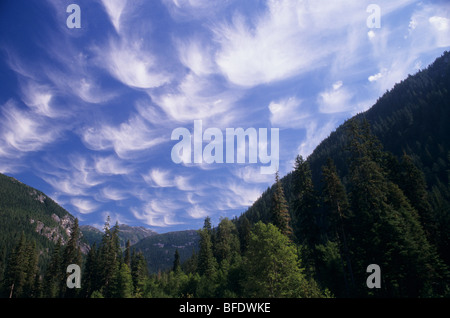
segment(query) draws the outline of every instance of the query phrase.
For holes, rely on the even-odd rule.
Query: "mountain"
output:
[[[288,206],[290,221],[295,233],[293,238],[301,250],[302,260],[308,273],[338,296],[357,295],[379,295],[383,297],[404,296],[413,297],[448,296],[446,289],[450,282],[450,61],[450,52],[445,52],[427,68],[409,76],[379,98],[371,108],[347,120],[318,145],[308,158],[297,157],[295,169],[280,180]],[[266,223],[273,222],[272,213],[276,187],[275,183],[265,191],[257,201],[235,221],[241,233],[245,233],[245,224],[254,224],[261,220]],[[377,262],[382,265],[385,288],[378,292],[369,290],[365,287],[366,265]]]
[[[411,156],[415,164],[423,171],[429,191],[436,189],[441,189],[449,183],[450,137],[450,52],[444,52],[442,56],[438,58],[428,67],[398,83],[381,97],[377,101],[370,109],[351,118],[340,126],[318,145],[312,153],[306,160],[312,172],[312,179],[316,189],[320,191],[321,185],[321,171],[328,158],[332,158],[344,183],[348,174],[347,165],[349,156],[348,152],[343,151],[348,140],[346,136],[346,126],[350,121],[365,119],[370,125],[373,133],[381,142],[385,150],[398,157],[405,153]],[[269,211],[274,185],[265,191],[261,196],[243,215],[253,222],[260,220],[266,221],[270,219]],[[292,203],[294,195],[291,188],[292,171],[281,179],[286,198]]]
[[[52,250],[55,243],[60,239],[62,244],[66,244],[70,235],[70,230],[76,218],[73,216],[45,194],[40,191],[28,186],[13,178],[0,173],[0,281],[5,268],[6,261],[9,253],[18,241],[23,232],[28,240],[34,240],[36,243],[36,247],[41,255],[40,260],[40,266],[43,267],[50,257],[48,252]],[[82,243],[82,250],[87,253],[87,244]]]
[[[178,250],[180,257],[180,262],[182,263],[190,257],[192,256],[193,252],[198,250],[199,236],[196,230],[188,230],[184,231],[178,231],[149,236],[136,243],[133,247],[136,251],[141,251],[146,259],[148,264],[149,273],[155,273],[159,270],[163,271],[172,268],[174,260],[175,251]]]
[[[124,224],[119,224],[119,235],[120,243],[121,247],[125,247],[128,240],[130,241],[130,245],[133,245],[142,239],[154,235],[158,235],[158,233],[154,231],[144,227],[140,226],[131,226]],[[91,246],[95,243],[99,246],[104,232],[90,225],[81,225],[80,229],[87,241]]]

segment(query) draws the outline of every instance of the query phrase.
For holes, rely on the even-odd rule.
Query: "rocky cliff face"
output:
[[[68,244],[67,243],[71,233],[71,230],[75,221],[75,217],[69,214],[62,217],[57,216],[56,214],[52,214],[51,217],[57,224],[51,224],[45,225],[42,221],[38,220],[30,219],[30,224],[36,224],[35,231],[39,234],[56,243],[61,240],[62,245]],[[81,240],[83,233],[80,230],[80,241],[79,243],[82,253],[86,254],[89,250],[89,245]]]

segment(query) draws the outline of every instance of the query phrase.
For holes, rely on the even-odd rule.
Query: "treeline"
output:
[[[55,245],[49,262],[45,269],[41,270],[37,266],[42,250],[37,249],[35,240],[27,240],[24,233],[10,254],[6,266],[5,274],[0,286],[1,296],[12,298],[62,298],[113,297],[124,298],[141,296],[142,287],[148,277],[147,264],[142,254],[131,251],[129,242],[124,252],[119,246],[118,223],[110,229],[109,218],[104,227],[104,233],[101,243],[98,247],[94,244],[90,249],[87,255],[82,254],[80,248],[80,232],[77,219],[73,224],[69,240],[66,245],[61,245],[61,240]],[[71,272],[67,272],[67,267],[74,263],[82,268],[81,279],[81,288],[67,288],[67,280]]]
[[[35,241],[37,249],[42,251],[52,250],[56,235],[62,236],[63,240],[67,240],[67,236],[65,232],[52,217],[52,214],[61,218],[68,214],[67,212],[48,197],[41,192],[22,183],[13,178],[0,174],[0,282],[4,277],[8,255],[21,238],[23,232],[28,241]],[[48,238],[36,231],[37,221],[41,221],[47,227],[55,229],[54,233],[54,237]],[[49,260],[46,253],[39,257],[39,262],[38,266],[41,270],[46,267]]]

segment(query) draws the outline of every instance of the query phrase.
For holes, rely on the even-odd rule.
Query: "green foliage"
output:
[[[278,227],[281,232],[288,237],[292,237],[293,231],[291,225],[291,218],[289,213],[288,206],[287,202],[285,198],[283,189],[280,180],[279,182],[278,171],[276,174],[276,188],[273,197],[271,208],[271,212],[272,216],[273,224]]]
[[[246,255],[245,267],[247,272],[245,284],[246,293],[252,297],[264,298],[273,297],[299,297],[318,296],[318,291],[311,288],[302,272],[297,255],[295,246],[290,242],[288,237],[282,234],[278,228],[271,224],[265,224],[259,221],[253,229]]]

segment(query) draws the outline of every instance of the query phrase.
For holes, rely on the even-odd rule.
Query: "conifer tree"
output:
[[[277,227],[272,224],[265,224],[259,221],[253,229],[246,256],[245,268],[247,275],[245,282],[245,293],[251,297],[265,298],[276,297],[320,297],[320,292],[317,287],[310,284],[302,272],[296,249],[286,236],[281,233]]]
[[[130,240],[127,240],[127,241],[124,254],[124,263],[127,264],[128,267],[131,267],[131,260],[130,247],[131,245]]]
[[[44,297],[49,298],[53,298],[58,297],[60,293],[59,294],[60,283],[63,279],[62,270],[61,272],[62,264],[62,243],[61,238],[59,238],[54,248],[50,262],[46,270],[44,277],[43,287],[43,291]]]
[[[137,297],[141,296],[144,288],[146,278],[148,277],[148,272],[147,263],[142,252],[136,252],[133,250],[131,257],[131,272],[134,289],[134,295]]]
[[[22,231],[22,233],[19,240],[12,252],[8,260],[4,277],[4,285],[7,289],[9,299],[10,298],[14,298],[23,297],[24,288],[26,284],[27,273],[26,270],[28,263],[26,255],[26,247],[27,243],[26,240],[25,235]]]
[[[317,221],[318,198],[312,182],[312,174],[308,162],[304,160],[302,156],[298,155],[295,161],[294,170],[292,174],[292,185],[294,196],[292,206],[293,204],[294,235],[299,244],[307,274],[310,278],[314,276],[316,256],[315,253],[315,247],[320,241],[320,233]]]
[[[198,273],[201,275],[205,275],[210,278],[214,276],[216,272],[217,268],[217,262],[214,256],[213,251],[213,246],[211,236],[211,224],[210,219],[208,216],[205,220],[203,229],[199,230],[198,232],[200,236],[199,248],[198,259]]]
[[[354,257],[355,280],[358,272],[358,281],[364,282],[365,268],[370,264],[378,264],[383,270],[385,289],[369,292],[385,296],[411,296],[416,297],[429,295],[432,291],[431,282],[442,273],[438,260],[432,250],[418,219],[417,211],[410,205],[400,188],[389,179],[380,159],[384,157],[380,146],[366,124],[360,125],[352,121],[349,132],[349,148],[351,152],[350,173],[350,194],[351,208],[354,214],[351,221],[352,243],[352,250]],[[367,293],[367,287],[360,284],[360,292]],[[432,272],[425,268],[433,268]]]
[[[98,250],[95,242],[90,248],[88,253],[86,257],[86,260],[83,275],[82,293],[83,297],[87,297],[87,298],[91,297],[92,293],[101,289],[100,282],[100,274],[101,268],[99,268],[99,263],[100,261],[98,255]]]
[[[322,168],[323,188],[323,197],[325,205],[329,208],[329,221],[333,237],[335,237],[339,247],[340,253],[344,259],[343,264],[345,264],[343,270],[346,285],[354,285],[354,281],[353,272],[351,264],[350,253],[348,246],[345,225],[346,220],[350,215],[349,204],[346,191],[337,173],[333,160],[330,157],[327,161],[327,165]]]
[[[217,227],[217,232],[214,249],[216,259],[220,265],[223,261],[227,261],[229,265],[229,263],[233,262],[237,255],[240,254],[240,245],[236,227],[232,221],[227,218],[222,218]]]
[[[287,202],[285,198],[283,188],[280,180],[279,179],[278,172],[277,170],[275,180],[275,189],[272,200],[271,212],[273,224],[279,228],[282,233],[291,239],[293,234],[293,231],[290,224],[291,222],[291,218],[289,213],[288,206]]]
[[[24,296],[28,298],[34,298],[38,297],[40,291],[38,288],[39,279],[38,260],[38,256],[36,248],[36,242],[33,240],[27,243],[25,254],[26,253],[27,262],[26,269],[26,276],[24,290]]]
[[[180,260],[180,256],[177,248],[174,255],[174,261],[172,271],[176,273],[181,270]]]
[[[111,284],[114,278],[117,277],[117,273],[120,269],[120,265],[122,261],[119,239],[119,227],[117,221],[115,226],[111,229],[110,226],[110,218],[108,215],[104,228],[104,233],[99,251],[100,267],[102,269],[101,276],[101,285],[103,289],[102,294],[106,297],[111,297],[113,291],[113,287]]]
[[[436,222],[429,199],[426,182],[423,174],[414,163],[411,157],[404,152],[400,166],[400,176],[397,183],[411,204],[413,208],[415,208],[419,215],[420,220],[429,241],[435,243],[435,239],[437,236],[437,226]]]
[[[118,268],[114,273],[108,291],[108,297],[117,298],[131,298],[133,295],[133,282],[131,272],[127,264],[122,262],[119,264],[117,264]]]
[[[244,213],[239,220],[239,227],[238,227],[240,243],[240,249],[243,254],[247,249],[251,231],[251,226],[250,222]]]
[[[76,218],[71,228],[70,235],[68,242],[64,249],[63,253],[61,273],[65,273],[64,278],[60,283],[60,293],[61,297],[76,297],[78,293],[78,288],[73,288],[71,289],[67,288],[67,284],[66,280],[68,276],[66,272],[68,265],[75,264],[82,267],[82,259],[81,252],[79,244],[80,236],[80,232],[78,223],[78,219]]]

